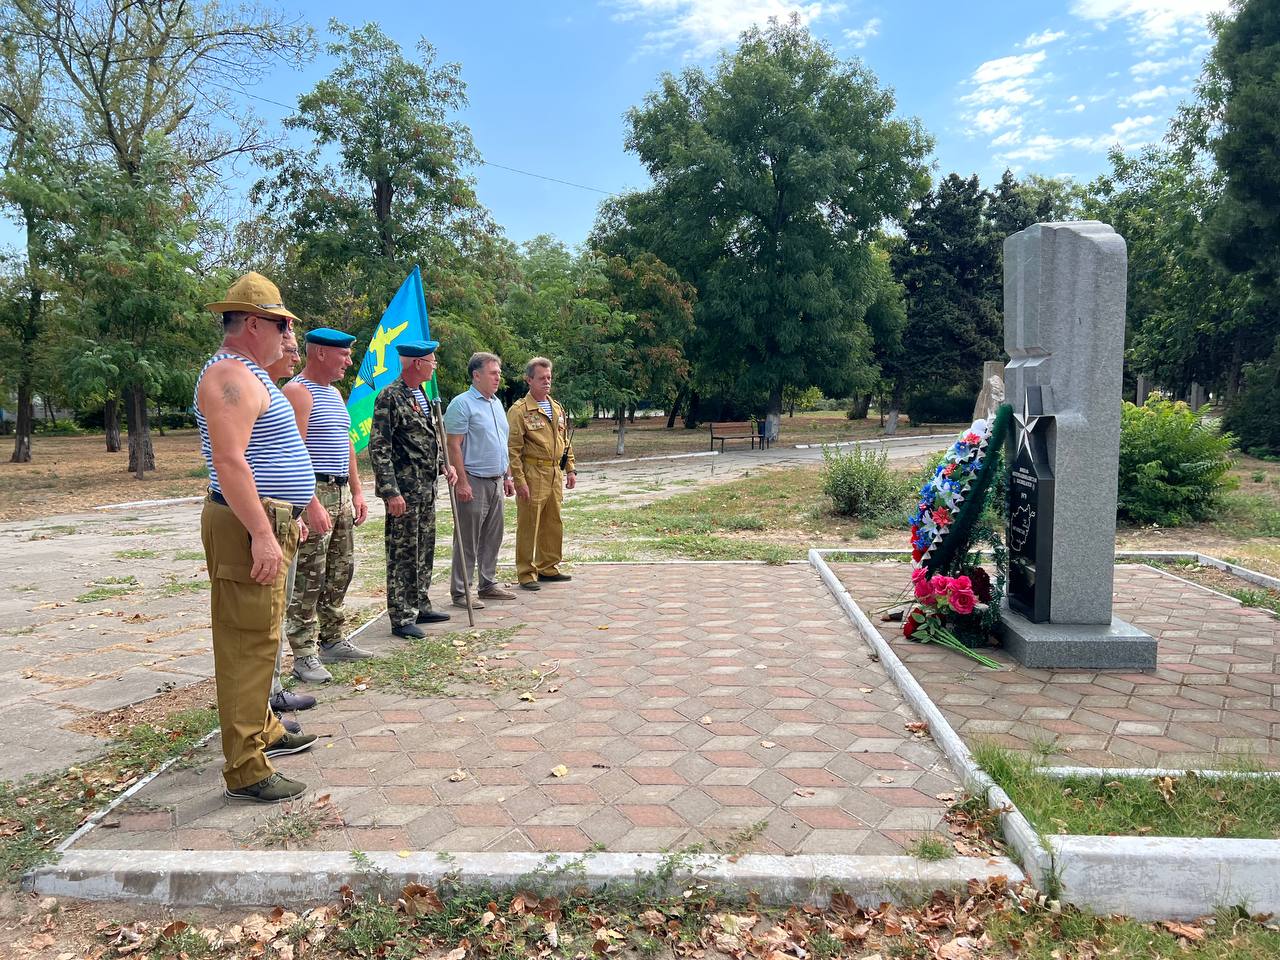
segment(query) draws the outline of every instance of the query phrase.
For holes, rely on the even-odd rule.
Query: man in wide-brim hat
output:
[[[229,798],[274,803],[299,796],[307,787],[276,772],[269,758],[308,750],[315,736],[288,733],[267,706],[285,601],[285,578],[300,537],[297,519],[314,494],[315,476],[291,406],[265,369],[281,357],[283,340],[295,317],[284,305],[277,286],[258,273],[248,273],[232,284],[225,299],[207,306],[222,317],[224,337],[220,349],[204,365],[195,388],[195,411],[210,482],[201,517],[201,532],[211,584],[211,614],[216,685],[224,756],[225,793]]]

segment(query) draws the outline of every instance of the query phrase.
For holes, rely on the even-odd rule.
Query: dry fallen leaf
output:
[[[525,691],[519,695],[519,700],[527,702],[536,702],[536,696],[530,691]]]
[[[712,723],[712,718],[708,715],[700,718],[699,722],[704,725],[708,725]]]
[[[777,746],[775,742],[768,740],[760,740],[760,746],[771,749]]]
[[[468,772],[461,768],[457,768],[453,774],[449,775],[448,780],[451,782],[460,782],[466,780],[468,776]]]
[[[550,770],[550,775],[558,778],[563,777],[568,775],[569,769],[566,765],[560,764]]]
[[[894,782],[894,778],[886,775],[880,775],[878,778],[879,782],[887,784]]]
[[[816,796],[816,790],[809,788],[799,788],[794,791],[794,795],[802,797],[812,797]]]
[[[1188,924],[1175,921],[1162,921],[1161,925],[1175,935],[1186,939],[1193,942],[1199,942],[1205,939],[1206,934],[1203,928]]]

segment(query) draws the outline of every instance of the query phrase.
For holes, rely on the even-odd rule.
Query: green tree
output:
[[[890,365],[894,386],[893,410],[907,394],[935,389],[940,382],[976,393],[983,362],[1003,355],[1001,306],[1000,242],[988,221],[988,194],[980,186],[976,175],[965,179],[954,173],[948,175],[915,206],[892,256],[894,271],[905,288],[907,323],[903,336],[904,351]]]
[[[128,173],[109,163],[91,164],[71,190],[72,203],[60,243],[69,287],[77,294],[59,307],[81,339],[73,342],[68,363],[74,375],[81,372],[89,394],[123,397],[129,430],[129,468],[140,478],[155,464],[149,429],[148,398],[163,392],[174,365],[190,366],[192,357],[211,352],[218,339],[214,324],[201,306],[213,292],[202,282],[196,238],[202,181],[169,147],[163,136],[149,138],[136,170]]]
[[[860,62],[841,62],[794,19],[745,32],[737,49],[723,57],[711,76],[696,67],[661,79],[660,87],[629,113],[627,147],[636,153],[655,181],[652,190],[607,209],[603,214],[640,228],[632,241],[662,259],[698,288],[696,351],[701,385],[727,394],[737,388],[764,400],[769,434],[776,437],[784,386],[817,386],[827,395],[850,395],[861,380],[874,379],[865,311],[872,298],[869,241],[885,219],[898,217],[926,182],[922,159],[932,144],[916,123],[893,118],[894,98]],[[602,224],[599,234],[616,233],[617,222]],[[645,239],[656,233],[667,239],[660,247]],[[687,251],[668,256],[668,249],[684,244]]]
[[[332,20],[328,54],[338,61],[333,71],[299,99],[297,113],[285,120],[285,127],[312,135],[312,148],[304,153],[281,149],[267,160],[273,173],[254,187],[253,194],[270,218],[284,221],[280,239],[288,252],[280,286],[294,308],[320,320],[332,317],[335,303],[344,320],[357,322],[350,332],[367,335],[399,285],[417,262],[426,267],[428,286],[439,290],[453,285],[440,273],[460,268],[459,257],[484,244],[495,230],[476,198],[467,167],[479,159],[467,127],[455,118],[467,101],[459,64],[438,62],[435,48],[423,38],[412,59],[373,22],[356,28]],[[358,313],[350,309],[357,298],[366,304]]]
[[[1185,389],[1193,382],[1220,388],[1230,379],[1229,360],[1241,325],[1252,326],[1247,277],[1227,275],[1206,250],[1204,224],[1220,203],[1222,177],[1192,152],[1178,147],[1150,146],[1135,155],[1115,149],[1110,155],[1112,170],[1092,183],[1089,215],[1110,223],[1126,240],[1128,248],[1127,357],[1134,370],[1167,387]]]

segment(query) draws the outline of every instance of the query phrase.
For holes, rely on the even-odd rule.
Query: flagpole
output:
[[[455,553],[461,551],[462,559],[461,564],[466,608],[470,627],[475,628],[474,611],[469,579],[470,572],[458,522],[458,510],[456,490],[454,484],[450,484],[446,475],[446,484],[449,495],[454,536],[453,549]],[[438,442],[444,446],[446,464],[449,463],[448,451],[441,407],[441,399],[435,372],[433,371],[431,382],[434,395],[430,401],[437,432]]]

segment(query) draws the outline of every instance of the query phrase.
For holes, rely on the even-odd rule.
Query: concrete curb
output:
[[[1208,914],[1220,907],[1244,904],[1250,912],[1280,912],[1280,840],[1155,837],[1112,837],[1073,835],[1040,835],[1008,797],[974,761],[968,749],[826,564],[823,554],[901,555],[891,551],[859,549],[851,550],[810,551],[810,559],[829,588],[873,648],[910,705],[929,723],[931,732],[974,794],[984,787],[991,807],[1009,806],[1000,819],[1005,836],[1038,888],[1057,890],[1064,901],[1102,914],[1119,913],[1141,920],[1189,919]],[[1202,554],[1128,551],[1116,554],[1119,559],[1163,559],[1189,556],[1206,565],[1215,566],[1264,586],[1275,579]],[[1186,770],[1045,767],[1049,776],[1132,776],[1185,775]],[[1269,778],[1277,773],[1261,772],[1251,775]],[[1222,771],[1194,771],[1207,777]]]
[[[1280,840],[1150,837],[1102,837],[1071,835],[1047,837],[1047,842],[1054,848],[1063,899],[1102,914],[1120,913],[1139,920],[1190,919],[1211,913],[1218,908],[1243,905],[1250,914],[1280,912]]]
[[[877,437],[860,440],[838,441],[822,443],[794,444],[793,449],[812,449],[824,447],[839,447],[856,446],[866,444],[888,444],[912,441],[937,440],[950,440],[955,438],[956,434],[952,433],[945,434],[911,435]]]
[[[1040,772],[1048,776],[1058,778],[1076,777],[1093,778],[1149,778],[1169,776],[1180,777],[1192,772],[1203,778],[1230,778],[1234,777],[1263,779],[1280,777],[1280,771],[1237,771],[1172,769],[1158,768],[1109,768],[1048,766],[1039,768]]]
[[[1190,559],[1203,566],[1209,566],[1234,575],[1239,578],[1266,588],[1280,590],[1280,578],[1275,578],[1213,556],[1191,551],[1117,551],[1116,555],[1118,559],[1169,560]],[[1161,569],[1162,574],[1169,572]]]
[[[361,892],[382,878],[371,879],[372,872],[383,873],[395,892],[411,881],[435,886],[447,878],[466,886],[561,891],[585,886],[595,890],[653,884],[675,897],[692,882],[725,887],[742,897],[754,892],[766,903],[782,905],[800,902],[826,903],[833,891],[843,891],[868,908],[887,901],[901,904],[925,901],[936,889],[965,897],[969,880],[1005,877],[1013,884],[1024,878],[1017,866],[1005,858],[960,858],[928,862],[905,856],[804,856],[742,855],[732,862],[723,856],[674,857],[660,853],[608,854],[464,853],[460,854],[368,852],[368,865],[357,865],[349,854],[328,852],[237,851],[80,850],[67,852],[59,862],[38,868],[25,886],[39,894],[91,900],[125,899],[185,907],[201,905],[269,906],[333,901],[344,883]],[[656,879],[671,874],[665,883]]]
[[[1052,854],[1043,846],[1035,829],[1016,807],[1006,793],[979,767],[965,744],[924,690],[852,598],[822,557],[825,552],[814,549],[809,552],[810,561],[829,590],[873,650],[910,707],[926,722],[935,741],[961,778],[966,790],[976,796],[985,796],[989,808],[1000,810],[1000,822],[1006,840],[1015,852],[1028,876],[1037,887],[1046,889],[1054,873]],[[829,551],[839,553],[851,551]]]

